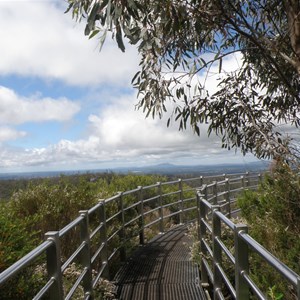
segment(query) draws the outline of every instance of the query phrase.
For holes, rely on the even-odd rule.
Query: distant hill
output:
[[[243,173],[248,171],[251,172],[258,172],[266,170],[269,166],[269,162],[265,161],[260,161],[244,164],[226,164],[204,165],[176,165],[168,163],[148,166],[119,168],[86,170],[63,171],[26,172],[22,173],[0,173],[0,180],[17,179],[44,178],[52,177],[56,177],[62,175],[71,175],[91,173],[104,173],[111,172],[123,174],[131,173],[144,174],[148,174],[177,175],[208,175],[228,173]]]
[[[129,172],[147,174],[154,174],[177,175],[189,175],[187,174],[196,175],[208,175],[212,174],[235,173],[254,172],[258,172],[266,170],[269,166],[269,162],[261,161],[257,162],[243,164],[229,164],[207,165],[197,165],[193,166],[189,165],[184,165],[162,164],[133,168],[126,168],[118,169],[118,172],[124,173]]]

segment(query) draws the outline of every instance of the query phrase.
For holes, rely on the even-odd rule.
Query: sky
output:
[[[204,124],[199,138],[190,129],[178,132],[178,124],[174,122],[167,128],[167,115],[160,119],[145,118],[144,112],[134,109],[137,102],[136,90],[131,87],[131,79],[138,70],[139,57],[135,47],[128,46],[125,53],[121,52],[113,41],[107,39],[100,53],[97,38],[89,39],[84,36],[84,24],[75,23],[70,14],[64,14],[67,4],[62,0],[0,0],[0,35],[1,39],[0,58],[0,173],[60,170],[76,170],[109,169],[124,167],[144,166],[165,163],[183,165],[196,165],[226,163],[237,163],[246,164],[257,160],[251,155],[244,157],[238,152],[221,149],[221,140],[216,136],[207,137]],[[240,62],[236,56],[223,61],[223,70],[230,70]],[[215,89],[218,75],[207,77],[207,85],[211,91]]]

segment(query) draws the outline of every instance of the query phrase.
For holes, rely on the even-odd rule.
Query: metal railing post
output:
[[[231,197],[230,192],[230,185],[229,180],[227,177],[225,185],[226,191],[226,196],[225,194],[227,206],[227,214],[228,218],[231,218],[231,206],[230,195]]]
[[[258,184],[261,184],[262,182],[262,176],[259,172],[258,177]]]
[[[218,185],[217,181],[214,181],[213,190],[213,195],[214,195],[212,203],[213,205],[217,205],[218,203],[218,188],[217,183]]]
[[[196,190],[196,194],[197,214],[197,229],[198,241],[202,240],[201,239],[200,228],[201,219],[200,210],[200,195],[199,197],[200,190]]]
[[[200,243],[200,247],[201,261],[200,265],[201,281],[202,286],[208,285],[209,284],[208,277],[208,273],[204,262],[203,259],[206,259],[208,252],[205,245],[204,241],[206,237],[206,227],[202,220],[206,221],[206,208],[205,204],[201,200],[202,195],[198,195],[199,199],[200,220],[199,224],[200,230],[200,237],[199,239]],[[204,189],[204,195],[207,194],[207,186],[205,186]]]
[[[208,200],[208,192],[207,185],[205,185],[204,190],[204,199],[207,200]]]
[[[244,176],[241,176],[241,185],[244,191],[245,187],[245,180]]]
[[[215,205],[217,206],[212,206],[212,230],[213,252],[213,276],[214,280],[213,289],[214,300],[215,300],[219,299],[218,294],[218,290],[219,292],[222,288],[222,275],[219,270],[218,266],[222,266],[222,250],[220,245],[216,239],[221,238],[221,221],[219,217],[217,216],[216,212],[221,210],[220,209],[220,205]]]
[[[246,178],[247,178],[246,182],[246,186],[249,187],[250,185],[250,176],[249,172],[246,172]]]
[[[250,296],[249,287],[243,275],[244,273],[249,274],[249,251],[247,243],[243,241],[240,235],[241,231],[248,233],[248,226],[241,224],[237,224],[235,227],[234,237],[235,251],[235,278],[236,300],[249,300]]]
[[[108,254],[107,235],[106,216],[105,202],[104,200],[100,200],[100,209],[99,213],[100,225],[101,225],[100,230],[100,243],[103,248],[100,254],[101,263],[103,268],[103,275],[106,279],[110,279],[109,269]]]
[[[145,243],[144,232],[144,213],[143,196],[143,187],[141,186],[138,187],[139,191],[138,197],[139,201],[139,208],[138,206],[140,218],[139,219],[139,241],[140,245],[143,245]]]
[[[203,183],[203,176],[200,176],[199,180],[200,178],[200,187],[202,187]]]
[[[87,272],[83,279],[83,285],[85,297],[90,296],[90,299],[93,299],[92,272],[91,259],[90,238],[89,233],[89,220],[88,211],[86,210],[82,210],[78,213],[84,218],[81,222],[80,231],[80,236],[81,242],[85,244],[85,246],[82,250],[81,255],[81,263],[83,267]]]
[[[163,214],[162,199],[162,195],[161,182],[156,183],[158,184],[158,197],[159,213],[159,229],[160,233],[163,233],[164,231],[164,226],[163,221],[164,223]]]
[[[121,262],[125,262],[126,258],[126,254],[125,243],[125,227],[124,229],[125,221],[124,210],[123,197],[123,193],[121,192],[119,192],[118,197],[118,206],[119,216],[119,220],[121,227],[119,231],[120,245],[120,258]]]
[[[49,248],[47,249],[46,253],[47,267],[47,271],[49,279],[53,278],[54,279],[54,283],[51,288],[50,290],[49,297],[50,300],[63,300],[64,298],[63,287],[61,267],[61,252],[59,236],[59,232],[57,231],[50,231],[45,234],[45,236],[46,240],[53,241],[53,245]]]
[[[183,205],[184,207],[183,200],[183,190],[182,179],[178,179],[179,191],[179,209],[180,211],[179,216],[179,220],[180,224],[183,224],[184,223],[183,216]]]

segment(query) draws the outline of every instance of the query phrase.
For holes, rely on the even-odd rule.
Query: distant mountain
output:
[[[121,168],[116,171],[123,173],[130,172],[135,173],[154,174],[177,175],[181,174],[186,175],[190,174],[193,175],[206,175],[213,174],[234,173],[255,172],[263,171],[267,169],[270,162],[260,161],[244,164],[229,164],[207,165],[197,165],[193,166],[189,165],[184,165],[162,164],[133,168]]]
[[[243,173],[248,171],[251,172],[258,172],[266,170],[269,166],[269,162],[263,161],[254,162],[245,164],[227,164],[205,165],[177,165],[166,163],[155,165],[139,167],[127,167],[121,168],[101,169],[89,170],[59,171],[30,172],[18,173],[0,173],[0,180],[11,179],[19,179],[57,177],[61,175],[71,175],[91,173],[103,173],[112,172],[124,174],[128,173],[147,174],[175,175],[177,176],[181,174],[184,175],[208,175],[228,173]]]

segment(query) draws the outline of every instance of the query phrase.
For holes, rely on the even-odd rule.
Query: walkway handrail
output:
[[[44,242],[10,267],[0,274],[0,289],[9,280],[25,269],[30,265],[39,264],[42,256],[45,260],[48,280],[38,293],[34,299],[41,299],[47,294],[52,300],[70,299],[80,285],[84,288],[84,299],[93,299],[93,289],[101,278],[110,278],[111,265],[117,261],[124,261],[129,251],[128,244],[138,246],[135,242],[138,237],[138,244],[144,244],[148,238],[165,231],[171,224],[191,221],[196,218],[196,195],[195,190],[204,184],[210,182],[210,177],[200,177],[166,182],[160,182],[147,186],[140,186],[135,189],[121,192],[105,200],[101,199],[98,204],[86,211],[80,211],[78,217],[59,231],[46,233]],[[82,270],[74,285],[67,292],[63,284],[64,273],[74,261],[81,264]],[[63,240],[66,235],[78,233],[79,239],[78,246],[71,255],[64,258],[62,252]],[[221,180],[223,175],[213,177]]]
[[[209,190],[217,191],[217,187],[222,186],[225,182],[214,182],[216,183],[205,185],[197,191],[198,211],[198,236],[200,244],[201,260],[201,285],[205,287],[211,286],[213,290],[214,299],[225,299],[224,290],[225,285],[233,299],[245,300],[249,300],[251,293],[255,295],[260,299],[269,299],[257,285],[249,272],[250,256],[250,249],[258,255],[290,284],[293,286],[294,292],[300,300],[300,276],[271,254],[248,234],[248,227],[243,224],[235,224],[229,219],[232,215],[232,206],[236,201],[233,199],[226,203],[220,198],[218,193],[210,193]],[[239,179],[242,181],[242,188],[255,189],[255,185],[250,184],[243,176]],[[227,247],[221,238],[226,229],[226,239]],[[234,273],[230,272],[229,263],[234,269]],[[228,235],[228,230],[232,234],[231,239]],[[236,178],[228,181],[233,182]],[[228,247],[229,240],[232,241]],[[235,192],[241,189],[236,188]]]
[[[210,211],[211,217],[221,220],[216,212],[214,205],[218,205],[218,210],[229,217],[237,213],[235,202],[235,195],[245,188],[255,188],[261,175],[245,173],[236,175],[233,174],[182,179],[168,182],[159,182],[149,186],[140,186],[132,190],[121,192],[105,200],[101,199],[98,204],[85,211],[80,211],[78,217],[59,231],[46,233],[44,242],[19,261],[0,274],[0,288],[8,280],[20,272],[30,264],[38,263],[37,258],[45,254],[48,279],[47,283],[43,286],[34,299],[41,299],[47,294],[53,300],[71,299],[72,295],[82,286],[84,290],[84,299],[93,299],[93,290],[101,278],[111,278],[111,266],[115,263],[125,261],[126,257],[133,247],[143,244],[150,238],[158,233],[162,233],[173,224],[190,222],[197,219],[198,215],[209,208],[204,202],[204,198],[211,203]],[[75,261],[80,263],[82,271],[73,286],[67,291],[63,285],[64,271]],[[79,239],[78,246],[71,255],[63,257],[62,251],[63,237],[71,232],[78,233]],[[204,281],[207,273],[213,282],[218,282],[209,268],[202,268]],[[208,224],[207,228],[201,227],[200,231],[206,232],[209,227],[208,222],[203,215],[200,224]],[[242,281],[248,280],[244,275],[240,275]],[[201,191],[196,195],[196,191],[199,187]],[[243,234],[236,238],[240,241]],[[213,252],[208,246],[206,251]],[[218,244],[217,235],[214,242]],[[201,240],[204,244],[203,234]],[[198,209],[203,206],[203,211]],[[215,268],[219,268],[217,263]]]

